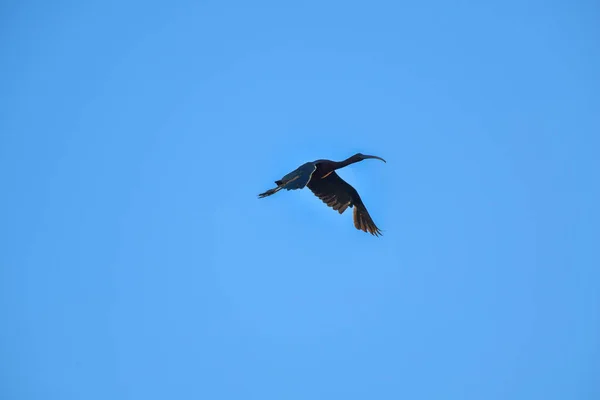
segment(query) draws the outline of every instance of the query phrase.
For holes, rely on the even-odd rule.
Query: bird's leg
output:
[[[289,186],[288,185],[301,177],[300,175],[297,175],[292,178],[288,180],[285,181],[281,180],[276,181],[278,187],[269,190],[263,193],[259,194],[259,198],[263,198],[274,194],[280,190],[286,188],[287,190],[296,189]]]
[[[270,189],[265,192],[258,195],[259,198],[263,198],[274,194],[283,188],[283,186],[278,186],[278,187],[271,189]]]

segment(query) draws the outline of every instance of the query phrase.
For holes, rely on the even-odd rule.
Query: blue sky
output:
[[[591,1],[391,2],[306,1],[301,3],[261,1],[79,2],[6,1],[0,7],[0,243],[0,397],[7,399],[488,399],[600,399],[600,284],[599,229],[600,69],[598,5]],[[356,188],[385,236],[376,238],[353,229],[350,211],[340,217],[307,191],[284,192],[260,201],[255,196],[302,163],[321,158],[341,160],[358,151],[383,157],[389,162],[365,161],[339,171]]]

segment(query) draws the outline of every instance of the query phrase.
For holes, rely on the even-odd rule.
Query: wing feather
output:
[[[321,179],[311,179],[308,183],[308,188],[320,199],[328,206],[342,214],[350,207],[354,207],[353,218],[354,224],[357,229],[370,233],[373,235],[378,236],[382,234],[380,230],[375,224],[367,210],[358,193],[351,185],[346,182],[334,172]]]
[[[316,165],[312,161],[304,164],[295,170],[290,173],[286,175],[278,182],[275,182],[279,185],[281,184],[285,189],[289,190],[293,190],[300,189],[304,188],[311,179],[313,174],[316,169]]]

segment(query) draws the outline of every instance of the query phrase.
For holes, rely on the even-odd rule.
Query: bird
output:
[[[349,208],[354,208],[353,217],[354,226],[359,230],[378,236],[383,234],[374,222],[356,190],[336,173],[337,170],[366,159],[377,159],[387,163],[382,157],[357,153],[342,161],[335,161],[323,159],[305,163],[279,180],[275,181],[277,187],[268,190],[258,195],[259,198],[264,198],[272,195],[283,189],[290,190],[302,189],[307,186],[314,194],[328,206],[342,214]]]

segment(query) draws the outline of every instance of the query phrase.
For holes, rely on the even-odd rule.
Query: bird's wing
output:
[[[277,184],[288,190],[301,189],[305,187],[310,180],[313,174],[316,169],[316,164],[313,162],[309,162],[304,164],[292,172],[284,176],[280,181],[276,181]]]
[[[381,231],[374,223],[358,193],[351,185],[346,182],[334,171],[329,174],[324,178],[320,179],[312,179],[308,182],[308,186],[311,191],[326,204],[336,210],[341,214],[349,207],[354,207],[353,220],[356,228],[365,232],[368,232],[376,236],[381,235]]]

